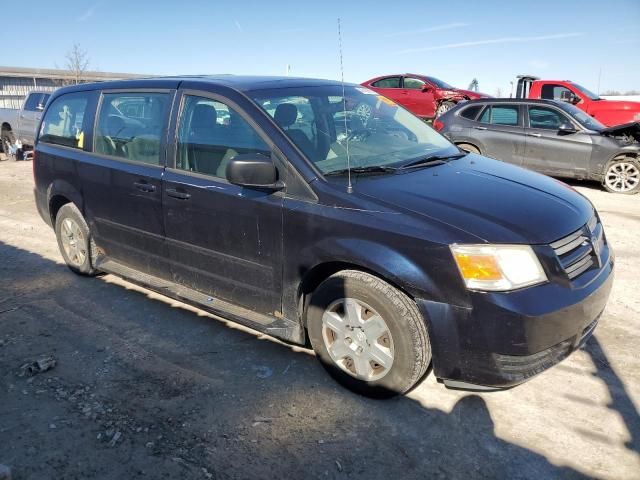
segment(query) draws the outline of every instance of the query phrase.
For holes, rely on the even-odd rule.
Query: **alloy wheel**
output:
[[[372,307],[361,301],[353,298],[345,298],[334,301],[325,311],[322,318],[322,335],[326,349],[334,363],[345,372],[354,377],[366,381],[377,381],[389,373],[394,361],[394,348],[393,341],[389,327],[381,315],[376,312]]]
[[[634,163],[622,161],[623,162],[616,162],[610,166],[605,175],[605,184],[612,190],[618,192],[627,192],[636,188],[640,182],[640,171]]]
[[[78,224],[72,218],[66,218],[62,221],[61,228],[61,242],[68,260],[73,266],[78,267],[82,266],[85,262],[87,255],[86,244],[84,235]]]

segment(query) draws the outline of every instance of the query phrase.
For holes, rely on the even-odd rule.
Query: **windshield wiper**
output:
[[[429,166],[441,165],[446,163],[446,160],[450,160],[464,157],[468,153],[457,153],[459,154],[445,155],[436,155],[430,156],[411,162],[400,167],[399,168],[403,170],[406,169],[419,168]]]
[[[351,173],[355,174],[364,173],[389,173],[397,171],[397,168],[393,167],[380,165],[375,166],[359,167],[354,167],[350,169]],[[349,173],[349,169],[338,169],[340,170],[335,170],[324,173],[325,176],[342,175]]]

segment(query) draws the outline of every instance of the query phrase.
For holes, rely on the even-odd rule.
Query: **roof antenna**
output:
[[[350,165],[349,142],[349,137],[347,127],[347,116],[344,77],[342,47],[341,26],[341,22],[339,16],[337,20],[338,24],[338,29],[339,51],[340,60],[341,80],[342,87],[343,105],[344,127],[345,127],[346,143],[347,168],[348,174],[348,181],[347,192],[352,194],[351,171]]]

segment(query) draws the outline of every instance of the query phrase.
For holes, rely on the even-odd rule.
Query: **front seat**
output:
[[[297,121],[298,109],[294,104],[288,103],[283,103],[278,105],[275,111],[274,118],[275,122],[279,125],[296,145],[303,152],[306,157],[312,161],[316,159],[316,153],[315,148],[312,142],[302,130],[295,128],[289,128]]]
[[[209,104],[197,104],[194,108],[191,119],[188,141],[189,144],[188,155],[189,166],[191,170],[201,173],[216,175],[217,170],[224,153],[220,151],[218,135],[217,112],[214,106]]]

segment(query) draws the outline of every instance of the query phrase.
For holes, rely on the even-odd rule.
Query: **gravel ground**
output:
[[[3,465],[11,468],[13,479],[88,479],[173,478],[196,479],[285,478],[511,478],[640,478],[640,421],[637,408],[640,397],[640,358],[638,354],[640,299],[636,268],[640,238],[640,197],[608,194],[593,184],[574,184],[598,207],[617,256],[617,276],[611,299],[595,335],[583,350],[528,383],[509,391],[482,394],[445,390],[431,375],[408,396],[386,401],[366,400],[336,386],[308,350],[295,348],[110,276],[88,279],[75,276],[63,265],[53,233],[35,213],[30,162],[0,161],[0,478]],[[49,370],[31,375],[23,365],[45,356],[53,356],[58,364]]]

